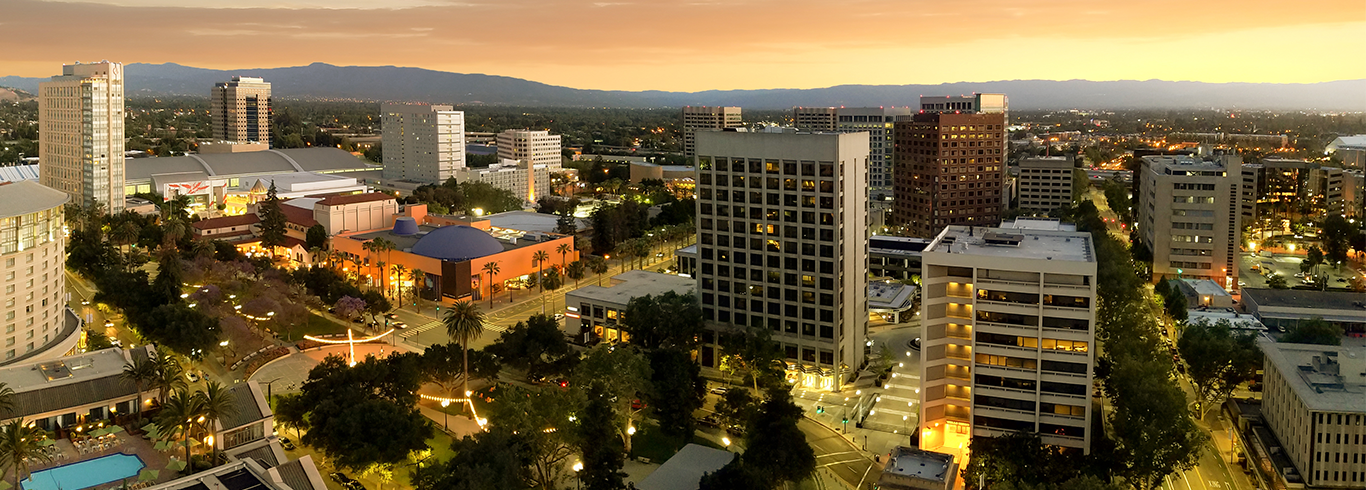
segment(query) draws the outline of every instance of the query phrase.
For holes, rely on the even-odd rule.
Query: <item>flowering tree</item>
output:
[[[359,298],[348,296],[343,296],[338,300],[334,306],[336,315],[349,320],[356,318],[359,314],[365,310],[367,305],[365,301]]]

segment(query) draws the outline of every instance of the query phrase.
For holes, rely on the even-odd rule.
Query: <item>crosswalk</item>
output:
[[[424,332],[439,328],[444,328],[443,322],[435,320],[415,327],[406,329],[400,334],[400,338],[408,339],[416,336]],[[486,321],[484,324],[484,332],[500,333],[506,331],[507,327],[491,323]]]

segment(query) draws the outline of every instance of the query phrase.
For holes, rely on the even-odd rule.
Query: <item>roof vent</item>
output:
[[[400,217],[395,220],[393,231],[394,235],[405,236],[409,236],[417,234],[419,230],[414,218],[410,217]]]

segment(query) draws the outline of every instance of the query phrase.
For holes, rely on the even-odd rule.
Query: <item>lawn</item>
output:
[[[301,326],[294,326],[288,332],[296,342],[305,335],[310,335],[317,336],[331,334],[346,333],[347,326],[321,316],[315,313],[310,312],[307,323]],[[283,334],[287,332],[279,332]]]
[[[661,464],[666,461],[684,446],[679,439],[670,437],[660,432],[659,427],[649,420],[642,422],[640,430],[632,437],[632,451],[636,457],[648,458],[652,463]],[[694,435],[691,442],[697,444],[718,449],[725,449],[711,440]]]

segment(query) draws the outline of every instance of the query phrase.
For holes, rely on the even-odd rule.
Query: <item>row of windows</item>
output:
[[[800,322],[794,320],[789,320],[785,318],[796,318],[796,314],[766,317],[760,314],[751,314],[741,311],[732,312],[722,308],[714,308],[706,302],[706,296],[704,292],[703,311],[704,319],[722,323],[727,323],[739,326],[763,326],[775,332],[795,336],[810,338],[833,339],[835,334],[834,317],[834,312],[830,310],[820,310],[820,315],[824,324],[816,324],[809,321],[816,321],[816,310],[812,308],[802,308],[802,320],[811,320]],[[789,311],[795,307],[787,304]],[[840,336],[843,337],[842,326]]]
[[[834,196],[819,196],[819,202],[817,196],[800,196],[792,194],[781,196],[771,192],[767,197],[766,204],[774,206],[783,205],[791,207],[797,207],[799,202],[801,207],[812,208],[817,207],[817,201],[821,209],[833,209],[835,201]],[[724,191],[715,191],[715,198],[711,189],[704,188],[699,191],[700,199],[707,200],[717,200],[724,202],[746,203],[745,193],[741,191],[728,192]],[[748,202],[754,204],[765,204],[764,195],[758,192],[750,192]]]
[[[1185,229],[1194,230],[1213,231],[1213,224],[1211,223],[1176,222],[1171,222],[1171,229]]]
[[[1180,261],[1171,261],[1169,267],[1193,269],[1212,269],[1212,263]]]
[[[809,224],[834,225],[834,214],[826,212],[802,211],[801,212],[788,210],[782,211],[771,209],[767,210],[757,207],[748,208],[748,213],[744,206],[735,206],[717,205],[714,212],[712,203],[701,203],[700,208],[700,214],[708,216],[747,218],[753,220],[765,220],[769,222],[778,222],[781,215],[781,221],[792,223],[798,222],[799,212],[802,223]]]
[[[1185,183],[1178,182],[1173,184],[1173,189],[1178,190],[1192,190],[1211,191],[1215,190],[1215,184]]]
[[[727,172],[758,174],[774,174],[799,175],[798,170],[802,176],[812,176],[833,177],[836,173],[836,163],[825,161],[821,162],[785,160],[774,160],[735,158],[715,157],[715,165],[713,165],[713,157],[701,156],[698,159],[700,170],[713,170],[717,172]],[[723,174],[717,177],[724,178]]]
[[[1049,350],[1057,350],[1073,352],[1086,352],[1088,348],[1088,342],[1055,339],[1026,337],[978,332],[976,336],[977,343],[1011,346],[1029,348],[1041,348]]]
[[[1173,203],[1184,204],[1215,204],[1215,197],[1211,196],[1173,196]]]
[[[1172,235],[1172,242],[1193,243],[1213,243],[1213,237],[1197,235]]]

